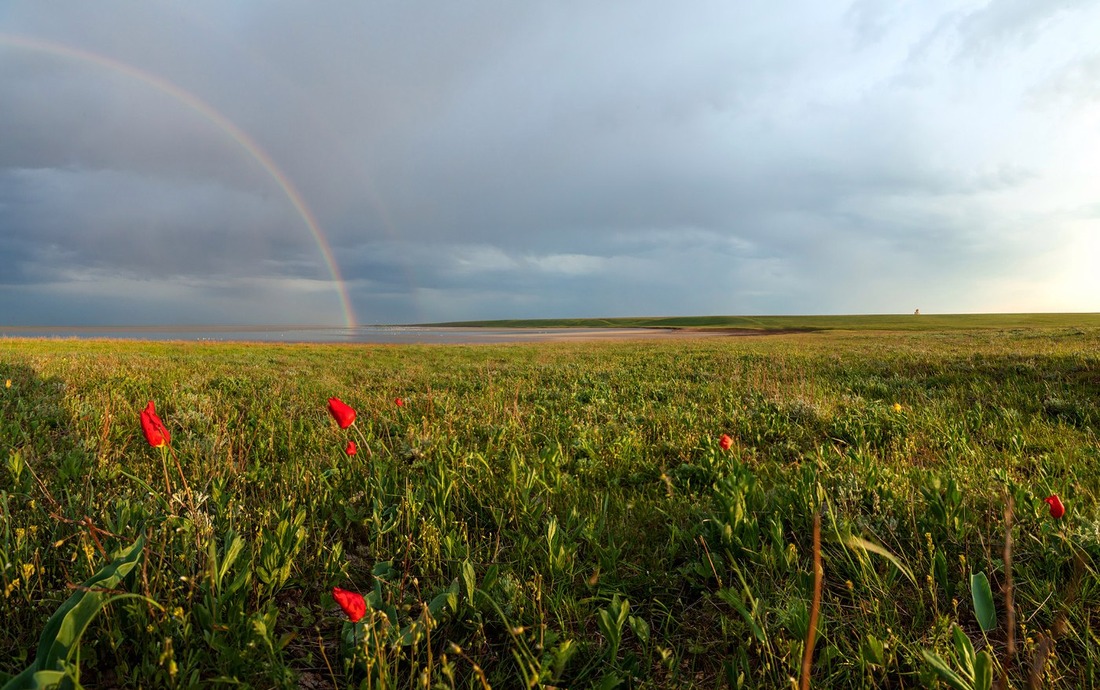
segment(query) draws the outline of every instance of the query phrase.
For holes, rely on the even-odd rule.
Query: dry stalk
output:
[[[802,663],[800,689],[809,690],[813,656],[822,590],[823,570],[821,563],[821,512],[819,508],[814,517],[813,538],[813,557],[814,577],[812,601]]]
[[[1012,665],[1016,651],[1016,628],[1012,566],[1012,551],[1013,547],[1012,534],[1012,528],[1014,517],[1014,499],[1010,492],[1007,497],[1004,514],[1005,522],[1005,536],[1004,553],[1005,575],[1004,593],[1005,598],[1007,637],[1002,679],[1007,687],[1007,674]]]

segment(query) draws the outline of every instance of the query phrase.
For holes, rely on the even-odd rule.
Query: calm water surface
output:
[[[397,326],[321,327],[152,327],[103,328],[91,327],[0,327],[0,338],[62,338],[176,341],[220,341],[401,344],[466,344],[520,342],[546,340],[643,336],[663,333],[652,329],[532,328],[528,329]]]

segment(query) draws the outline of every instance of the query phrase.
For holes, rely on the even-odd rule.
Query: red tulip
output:
[[[1053,518],[1058,519],[1062,518],[1065,513],[1065,508],[1058,496],[1056,494],[1052,494],[1043,500],[1049,505],[1050,514]]]
[[[170,440],[170,436],[168,431],[161,420],[156,413],[153,401],[149,401],[147,406],[140,414],[140,420],[143,432],[148,443],[153,447],[164,447]]]
[[[405,405],[405,404],[402,398],[398,397],[399,398],[396,398],[394,402],[396,406],[401,407]]]
[[[349,456],[354,456],[357,452],[357,447],[354,441],[349,441],[345,449],[345,453]]]
[[[340,606],[352,623],[358,622],[366,613],[366,603],[364,597],[357,593],[337,587],[333,587],[333,597]]]
[[[331,414],[338,424],[341,429],[346,429],[355,421],[356,413],[354,409],[347,405],[337,398],[333,397],[328,400],[328,408]]]
[[[720,437],[719,444],[722,450],[727,451],[733,446],[733,440],[728,434],[724,434]]]

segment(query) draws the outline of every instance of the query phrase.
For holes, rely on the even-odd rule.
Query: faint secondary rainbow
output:
[[[312,235],[335,284],[347,328],[355,328],[357,322],[346,285],[327,239],[315,217],[296,188],[268,154],[234,123],[197,96],[162,77],[146,72],[131,65],[102,55],[41,39],[9,34],[0,32],[0,44],[50,54],[96,65],[139,81],[175,99],[201,115],[228,135],[256,161],[278,185],[305,223]]]

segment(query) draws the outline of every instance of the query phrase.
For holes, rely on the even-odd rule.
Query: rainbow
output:
[[[0,32],[0,44],[53,55],[95,65],[129,77],[173,98],[196,112],[225,133],[251,156],[277,184],[305,223],[313,237],[336,286],[346,326],[356,328],[357,322],[346,285],[329,244],[316,218],[297,189],[269,155],[250,137],[230,120],[196,95],[163,78],[112,58],[54,42]]]

